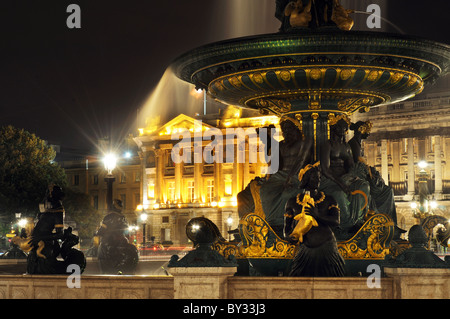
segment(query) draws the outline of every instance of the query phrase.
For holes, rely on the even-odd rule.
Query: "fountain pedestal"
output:
[[[174,299],[228,299],[227,282],[228,278],[234,275],[237,271],[237,267],[176,267],[169,270],[174,279]]]

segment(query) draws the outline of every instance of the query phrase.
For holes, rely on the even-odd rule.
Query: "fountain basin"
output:
[[[433,82],[448,71],[450,58],[450,46],[432,41],[394,34],[352,31],[348,32],[326,29],[317,31],[304,30],[300,33],[278,33],[233,39],[209,44],[186,53],[175,60],[172,66],[176,75],[183,80],[208,91],[208,93],[222,103],[257,109],[264,113],[273,113],[280,115],[316,111],[336,112],[350,114],[358,110],[367,111],[374,106],[393,103],[410,98],[422,92],[425,84]]]

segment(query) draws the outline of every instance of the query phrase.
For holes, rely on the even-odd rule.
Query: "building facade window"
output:
[[[171,181],[167,182],[167,200],[171,202],[173,202],[175,199],[175,183],[174,181]]]
[[[125,184],[126,182],[126,173],[124,172],[122,172],[120,176],[120,182],[121,184]]]
[[[121,202],[122,200],[123,209],[126,209],[127,205],[126,207],[126,194],[120,194],[120,197],[119,195]]]
[[[187,184],[187,201],[191,203],[194,202],[195,198],[195,186],[194,181],[188,181]]]

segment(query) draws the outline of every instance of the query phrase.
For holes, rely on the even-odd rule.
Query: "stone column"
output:
[[[178,203],[182,202],[182,192],[182,179],[183,171],[182,173],[183,168],[182,163],[175,163],[174,173],[175,179],[175,197]]]
[[[222,174],[221,175],[222,166],[221,168],[222,164],[220,163],[214,162],[214,201],[218,202],[220,197],[221,191],[221,185],[223,184],[221,180]]]
[[[407,147],[408,169],[408,179],[407,183],[408,191],[407,193],[410,201],[413,197],[415,193],[415,179],[414,158],[414,140],[412,137],[407,139]]]
[[[142,147],[142,152],[140,152],[141,168],[141,174],[140,195],[140,203],[144,203],[144,199],[147,199],[146,195],[148,195],[148,182],[146,166],[147,166],[148,151],[146,147]]]
[[[163,183],[164,179],[164,155],[165,151],[162,149],[155,149],[156,164],[155,179],[155,199],[156,203],[161,203],[164,201],[163,196],[163,191],[164,187]]]
[[[441,137],[439,136],[435,136],[434,155],[435,177],[435,198],[437,199],[441,199],[442,195],[442,186],[443,188],[442,179],[442,170],[441,149]]]
[[[201,202],[202,200],[203,189],[202,178],[201,173],[202,175],[202,164],[200,163],[194,163],[194,191],[195,199],[197,202]]]
[[[389,178],[388,161],[388,157],[387,140],[383,139],[382,141],[381,139],[381,171],[382,177],[387,185],[388,183],[389,185]]]

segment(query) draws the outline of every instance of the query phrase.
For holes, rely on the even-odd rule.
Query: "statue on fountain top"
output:
[[[282,32],[288,32],[298,29],[307,28],[336,27],[342,30],[347,31],[351,30],[354,24],[353,19],[348,15],[354,11],[352,10],[348,10],[343,7],[338,0],[298,0],[294,1],[290,0],[276,0],[276,11],[275,15],[282,23],[280,30]]]

